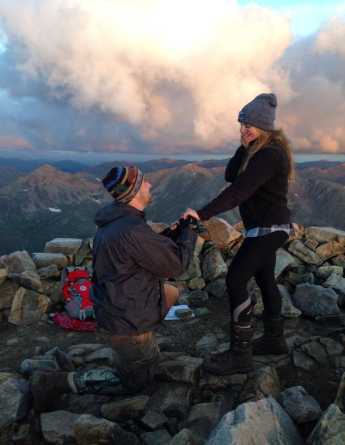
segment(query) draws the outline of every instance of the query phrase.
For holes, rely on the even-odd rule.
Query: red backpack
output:
[[[74,319],[84,320],[88,318],[95,318],[93,303],[90,296],[90,291],[93,283],[89,272],[86,268],[80,267],[66,267],[62,275],[62,291],[66,310],[70,317]]]

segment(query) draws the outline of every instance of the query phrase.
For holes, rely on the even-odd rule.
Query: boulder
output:
[[[74,426],[75,421],[79,418],[80,414],[75,414],[64,410],[55,411],[41,414],[41,429],[43,437],[46,442],[50,444],[63,445],[67,442],[75,439]]]
[[[219,249],[223,249],[234,241],[239,240],[243,235],[238,231],[225,220],[217,217],[214,217],[209,220],[204,222],[203,224],[208,231],[210,236],[210,238],[213,242]]]
[[[164,429],[160,429],[152,432],[149,432],[141,434],[142,443],[145,445],[165,445],[169,443],[171,439],[171,436],[168,431]]]
[[[196,385],[199,380],[200,373],[200,369],[203,362],[203,359],[187,356],[181,356],[173,360],[167,360],[163,361],[159,364],[158,369],[155,376],[161,380],[188,383],[192,385]]]
[[[307,441],[307,445],[343,445],[345,442],[345,415],[336,404],[331,404],[328,408],[324,413],[318,423],[313,430]]]
[[[343,276],[336,272],[333,272],[322,285],[325,287],[334,289],[344,294],[345,294],[345,278],[343,278]]]
[[[334,273],[340,276],[343,276],[344,271],[343,267],[334,265],[330,266],[322,266],[318,268],[315,272],[315,274],[318,278],[322,279],[326,279],[331,275]]]
[[[279,284],[278,283],[278,288],[282,296],[282,316],[286,318],[298,318],[301,314],[302,312],[297,308],[293,305],[289,291],[287,287],[283,285]]]
[[[8,274],[7,268],[3,267],[1,267],[0,270],[0,286],[6,281]]]
[[[209,294],[216,298],[221,299],[226,298],[228,294],[227,293],[227,289],[226,282],[225,278],[219,278],[207,284],[206,290]]]
[[[294,365],[298,368],[309,371],[318,367],[330,366],[334,363],[335,359],[343,354],[344,348],[340,343],[330,338],[314,336],[295,344],[292,355]]]
[[[181,420],[186,418],[186,416],[189,411],[191,399],[191,387],[190,385],[171,382],[156,384],[156,390],[145,407],[146,411],[152,410],[153,411],[162,413],[169,417],[175,417]]]
[[[6,309],[10,309],[12,305],[12,302],[19,288],[19,285],[9,280],[7,280],[2,284],[0,286],[0,310]]]
[[[68,259],[64,254],[60,253],[55,253],[43,252],[41,253],[33,253],[32,256],[33,260],[35,264],[38,269],[45,267],[47,267],[53,265],[57,266],[60,269],[62,269],[68,265]]]
[[[31,272],[36,273],[36,267],[32,259],[27,251],[17,251],[2,257],[2,261],[5,265],[7,269],[9,274],[13,273],[18,274],[25,272]]]
[[[311,226],[305,229],[305,234],[306,238],[311,238],[319,242],[319,243],[323,243],[335,240],[344,241],[345,241],[345,232],[331,227],[323,227]]]
[[[17,325],[22,325],[31,324],[39,321],[46,312],[49,306],[50,302],[49,298],[45,295],[32,290],[30,290],[20,287],[15,294],[12,304],[8,320],[11,323]]]
[[[227,266],[223,258],[221,253],[218,249],[212,248],[205,255],[202,262],[202,271],[203,277],[206,282],[213,281],[218,278],[227,274]]]
[[[82,244],[82,239],[70,238],[56,238],[46,243],[44,248],[44,252],[53,253],[61,253],[65,255],[72,255],[77,253],[80,248]]]
[[[251,443],[258,445],[303,445],[303,441],[290,417],[272,397],[258,401],[245,403],[239,406],[233,411],[226,414],[212,433],[206,445],[247,445]]]
[[[322,260],[318,254],[305,246],[302,241],[298,240],[296,240],[291,242],[288,248],[289,252],[290,252],[295,256],[300,259],[304,262],[308,264],[313,264],[318,265],[322,263]]]
[[[338,296],[334,290],[325,288],[321,286],[308,284],[301,284],[296,287],[295,293],[293,295],[292,300],[295,306],[302,311],[303,314],[312,317],[332,315],[340,314],[340,310],[337,303],[338,301]]]
[[[323,262],[331,258],[345,253],[345,241],[341,242],[337,241],[328,241],[330,242],[320,245],[316,250],[316,254],[321,258]]]
[[[213,351],[217,348],[218,344],[218,340],[215,334],[211,333],[207,334],[200,339],[196,344],[195,347],[198,352],[202,355],[204,355]]]
[[[149,399],[149,396],[139,395],[138,396],[130,397],[115,401],[102,405],[101,410],[102,416],[107,419],[113,421],[127,419],[131,419],[140,418],[143,413]]]
[[[299,261],[288,252],[285,249],[281,248],[277,251],[276,259],[275,272],[275,278],[278,278],[282,273],[285,269],[293,265],[297,265]]]
[[[314,421],[319,419],[322,413],[321,407],[317,401],[311,396],[310,396],[302,386],[296,386],[287,389],[280,394],[278,400],[285,410],[296,423],[300,424]]]

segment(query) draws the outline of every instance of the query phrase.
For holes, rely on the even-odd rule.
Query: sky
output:
[[[296,153],[345,154],[345,1],[317,1],[175,0],[25,0],[0,0],[0,153],[34,153],[72,152],[164,154],[200,152],[204,154],[225,152],[239,143],[238,111],[249,101],[262,92],[276,92],[278,99],[277,126],[283,128],[291,140]]]

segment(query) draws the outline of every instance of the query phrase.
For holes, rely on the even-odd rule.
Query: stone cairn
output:
[[[157,384],[152,394],[140,394],[130,397],[65,394],[56,402],[54,411],[38,414],[32,410],[29,382],[34,369],[73,370],[96,367],[112,367],[113,351],[107,345],[99,343],[75,343],[64,351],[57,346],[33,357],[24,358],[17,371],[0,371],[0,444],[54,444],[101,445],[114,444],[176,445],[285,444],[335,445],[345,443],[345,358],[344,354],[345,298],[345,232],[325,227],[304,227],[295,225],[295,233],[278,253],[275,273],[283,299],[283,314],[287,322],[286,332],[290,351],[288,355],[255,357],[256,367],[252,374],[217,377],[202,372],[203,359],[208,354],[224,351],[228,348],[227,336],[217,325],[194,343],[194,355],[168,350],[169,339],[157,334],[163,356],[156,376]],[[48,314],[62,304],[60,285],[61,271],[68,265],[91,267],[92,240],[58,238],[47,243],[43,253],[16,252],[0,257],[0,327],[8,323],[21,326],[49,320]],[[207,224],[212,241],[199,238],[189,270],[175,282],[183,291],[179,302],[190,308],[177,311],[179,325],[203,322],[212,313],[212,304],[226,298],[225,276],[230,262],[243,240],[241,224],[233,227],[220,218],[213,218]],[[322,369],[332,369],[339,389],[334,393],[333,402],[322,409],[319,402],[305,390],[302,377],[299,385],[282,387],[280,377],[284,368],[298,376],[321,374]],[[248,284],[248,290],[257,301],[255,312],[259,319],[263,309],[259,290],[254,281]],[[159,231],[165,225],[152,223],[153,230]]]

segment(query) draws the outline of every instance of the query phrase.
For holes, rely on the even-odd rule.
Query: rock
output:
[[[300,424],[314,421],[319,419],[322,413],[321,407],[317,401],[311,396],[310,396],[302,386],[296,386],[287,389],[280,394],[278,400],[285,410],[296,423]]]
[[[341,242],[335,241],[330,241],[330,242],[320,245],[316,250],[317,255],[322,258],[323,262],[331,258],[345,253],[345,241]]]
[[[324,413],[312,432],[307,441],[307,445],[343,445],[345,442],[345,417],[344,413],[340,410],[338,406],[332,403]]]
[[[307,238],[311,238],[321,243],[323,243],[335,240],[344,241],[345,239],[345,232],[331,227],[322,227],[312,226],[305,229],[305,235]]]
[[[6,268],[0,268],[0,286],[6,281],[8,274],[8,272]]]
[[[186,272],[177,278],[177,281],[184,281],[189,282],[196,279],[201,278],[202,278],[202,274],[200,264],[199,256],[196,256],[194,252],[193,257]]]
[[[210,432],[218,423],[220,419],[222,406],[221,402],[210,402],[208,403],[201,403],[193,405],[186,421],[184,424],[184,427],[190,430],[197,436],[205,440],[208,436]]]
[[[147,411],[145,415],[141,420],[141,422],[143,425],[151,430],[156,430],[162,427],[167,423],[168,419],[164,414],[155,412],[156,411]]]
[[[200,445],[200,442],[193,434],[189,429],[184,428],[175,435],[169,443],[168,445]]]
[[[344,271],[342,267],[333,265],[334,266],[323,266],[319,267],[315,273],[317,277],[323,279],[327,279],[328,277],[334,273],[340,276],[342,276]]]
[[[70,238],[56,238],[46,243],[44,248],[44,252],[51,253],[61,253],[65,255],[72,255],[77,253],[82,244],[82,239]]]
[[[323,337],[311,337],[295,345],[292,356],[294,365],[299,368],[309,371],[318,367],[330,366],[334,362],[335,358],[341,356],[344,349],[342,345],[331,338]]]
[[[248,378],[247,374],[236,374],[225,376],[218,376],[204,372],[203,371],[202,376],[199,384],[200,388],[205,389],[209,389],[213,391],[217,391],[225,389],[229,387],[237,385],[242,386],[247,382]]]
[[[136,396],[115,401],[102,405],[101,410],[102,416],[109,420],[113,421],[123,419],[129,419],[139,418],[142,414],[150,397],[141,395]]]
[[[282,296],[282,316],[286,318],[298,318],[301,314],[302,312],[297,308],[293,305],[290,294],[286,286],[279,284],[278,283],[278,288]]]
[[[53,264],[46,267],[43,267],[37,270],[38,274],[41,279],[42,280],[52,278],[59,278],[61,274],[58,268],[55,264]]]
[[[28,376],[32,375],[33,372],[38,370],[47,371],[58,370],[60,369],[58,365],[55,360],[46,359],[42,358],[43,359],[25,359],[21,362],[20,369],[21,374]]]
[[[0,372],[0,444],[9,444],[10,440],[9,437],[13,431],[15,422],[20,420],[22,408],[25,401],[25,394],[24,389],[26,384],[25,380],[18,377],[18,375],[11,373]]]
[[[74,432],[74,425],[75,421],[79,418],[79,414],[74,414],[67,411],[62,410],[46,413],[41,414],[41,426],[42,434],[46,442],[50,444],[63,445],[68,441],[72,441],[75,437]]]
[[[206,308],[196,308],[194,311],[195,316],[198,318],[200,318],[208,316],[211,312]]]
[[[227,289],[226,282],[225,278],[219,278],[207,284],[206,291],[211,295],[219,299],[222,299],[228,295],[227,293]]]
[[[345,373],[343,373],[338,389],[335,401],[334,403],[344,412],[345,412]]]
[[[206,285],[206,284],[203,278],[201,277],[196,277],[188,281],[188,288],[192,290],[199,290],[203,289]]]
[[[14,297],[19,288],[18,284],[15,283],[9,280],[7,280],[2,284],[0,286],[0,310],[6,309],[10,309],[11,308]]]
[[[75,260],[74,261],[77,266],[80,266],[84,264],[86,260],[92,257],[92,253],[93,239],[91,238],[87,238],[82,241],[82,244],[75,256]]]
[[[152,432],[144,433],[141,436],[144,445],[166,445],[171,442],[170,441],[171,437],[167,430],[163,429]]]
[[[345,255],[339,255],[331,259],[331,263],[337,266],[339,266],[343,268],[344,270],[345,266]]]
[[[291,242],[288,248],[289,252],[290,252],[295,256],[303,261],[308,264],[313,264],[317,265],[321,264],[322,260],[319,255],[306,247],[305,246],[300,240],[296,240]]]
[[[295,292],[293,295],[292,300],[295,306],[302,311],[303,314],[311,317],[331,315],[336,315],[340,313],[340,310],[337,303],[338,301],[338,297],[336,293],[333,289],[327,289],[321,286],[306,284],[297,285]]]
[[[8,270],[8,274],[20,274],[23,272],[29,272],[36,273],[36,267],[32,259],[27,251],[17,251],[2,257],[2,260]]]
[[[164,413],[167,417],[175,417],[179,419],[185,419],[189,410],[191,394],[191,389],[190,385],[174,383],[173,381],[168,383],[162,383],[158,385],[156,390],[150,399],[146,407],[146,411],[152,410],[152,411]]]
[[[170,360],[164,361],[159,364],[156,376],[159,380],[189,383],[196,386],[200,376],[200,369],[203,362],[203,359],[187,356],[181,356],[174,360]]]
[[[193,311],[189,308],[183,308],[181,309],[176,309],[175,314],[178,319],[183,320],[189,320],[193,318],[194,316],[194,315]]]
[[[84,359],[86,363],[93,363],[93,362],[111,366],[114,364],[114,350],[110,347],[104,347],[99,349],[98,349],[85,356]]]
[[[54,265],[58,267],[60,269],[62,269],[68,265],[68,260],[66,256],[64,254],[60,253],[38,252],[40,253],[33,253],[32,256],[34,262],[37,268],[42,268]]]
[[[314,253],[319,245],[319,242],[317,240],[308,238],[310,239],[306,239],[305,243],[304,241],[305,246],[314,251]]]
[[[209,296],[208,298],[208,293],[205,291],[197,290],[189,293],[187,297],[188,304],[193,308],[203,306],[208,302]]]
[[[297,264],[296,258],[295,258],[288,252],[285,249],[281,248],[277,250],[276,261],[276,262],[274,274],[275,274],[275,278],[277,278],[281,275],[284,270],[293,265]]]
[[[248,379],[242,389],[240,396],[240,401],[244,402],[251,401],[255,401],[266,398],[270,396],[276,399],[280,392],[280,383],[278,375],[276,369],[270,366],[266,366],[255,370],[254,375],[249,378]]]
[[[15,273],[9,273],[9,278],[20,286],[21,286],[27,289],[31,289],[33,290],[40,291],[42,290],[42,286],[40,276],[35,272],[25,271],[19,274]]]
[[[114,444],[139,445],[139,441],[133,433],[126,432],[117,424],[107,420],[98,418],[91,415],[84,414],[77,418],[74,423],[73,428],[75,439],[78,445]]]
[[[18,325],[22,325],[31,324],[39,321],[46,312],[49,306],[50,302],[49,298],[45,295],[37,293],[36,291],[30,290],[20,287],[17,291],[15,295],[13,300],[9,317],[8,321],[13,324]]]
[[[203,355],[216,349],[218,345],[218,340],[215,334],[211,333],[204,336],[196,343],[195,347],[198,352]]]
[[[226,414],[211,435],[206,445],[247,445],[251,443],[258,445],[303,445],[303,441],[291,419],[287,414],[272,397],[254,402],[250,402],[240,405],[233,411]]]
[[[231,243],[241,238],[242,234],[238,231],[225,220],[221,218],[214,217],[209,220],[203,223],[208,232],[209,232],[210,238],[216,246],[217,248],[222,249]]]
[[[202,275],[206,282],[213,281],[218,278],[227,274],[227,266],[219,250],[213,248],[208,251],[203,259],[202,266]]]
[[[328,288],[332,288],[343,293],[345,293],[345,280],[342,276],[335,272],[333,272],[323,284],[323,286]]]

